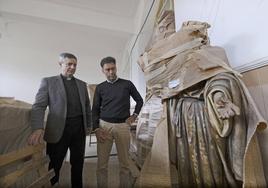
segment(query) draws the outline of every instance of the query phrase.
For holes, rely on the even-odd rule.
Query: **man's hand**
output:
[[[135,121],[137,117],[138,116],[134,114],[132,115],[128,118],[127,117],[126,122],[129,126],[130,125],[135,122]]]
[[[219,113],[219,117],[222,119],[227,119],[236,115],[238,115],[240,114],[240,110],[239,107],[238,107],[229,100],[225,98],[221,92],[219,92],[214,95],[214,101],[216,105],[218,113]]]
[[[29,137],[28,140],[28,144],[31,145],[35,145],[43,143],[45,141],[43,140],[44,130],[42,129],[38,129],[33,132],[32,133]]]
[[[97,141],[102,143],[108,138],[109,134],[107,131],[101,128],[98,128],[95,132],[97,140]]]

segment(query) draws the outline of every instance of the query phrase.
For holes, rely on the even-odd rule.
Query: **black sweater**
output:
[[[92,109],[93,117],[93,130],[99,127],[99,119],[112,123],[123,123],[130,115],[130,96],[135,100],[136,104],[135,108],[134,113],[139,114],[143,104],[143,100],[133,83],[131,81],[122,79],[118,79],[115,83],[110,83],[106,81],[101,83],[102,84],[97,85],[94,96],[94,100]]]

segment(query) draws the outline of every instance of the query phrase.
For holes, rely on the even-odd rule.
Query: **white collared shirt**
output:
[[[107,82],[112,84],[116,82],[119,78],[118,77],[113,81],[107,80]]]

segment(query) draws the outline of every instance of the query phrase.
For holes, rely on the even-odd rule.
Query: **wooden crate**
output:
[[[23,185],[23,187],[33,188],[34,187],[50,187],[50,179],[55,175],[53,170],[47,171],[47,163],[49,162],[49,158],[44,153],[45,148],[45,144],[42,144],[34,146],[27,146],[21,149],[4,154],[0,156],[0,170],[4,168],[8,169],[9,165],[14,167],[14,163],[16,168],[16,169],[9,172],[9,171],[5,174],[0,177],[0,187],[3,188],[7,187],[11,187],[16,184],[16,182],[21,180],[25,175],[34,172],[38,174],[36,179],[28,185]]]

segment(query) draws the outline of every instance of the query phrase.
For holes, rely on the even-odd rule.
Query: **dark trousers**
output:
[[[82,178],[83,166],[84,161],[85,143],[85,134],[83,124],[83,117],[78,117],[76,118],[67,118],[66,121],[64,132],[59,142],[55,143],[47,143],[47,153],[50,157],[49,170],[53,168],[55,172],[55,176],[51,180],[51,184],[53,185],[59,181],[60,170],[68,149],[69,147],[70,153],[71,175],[71,183],[73,188],[83,188]]]

